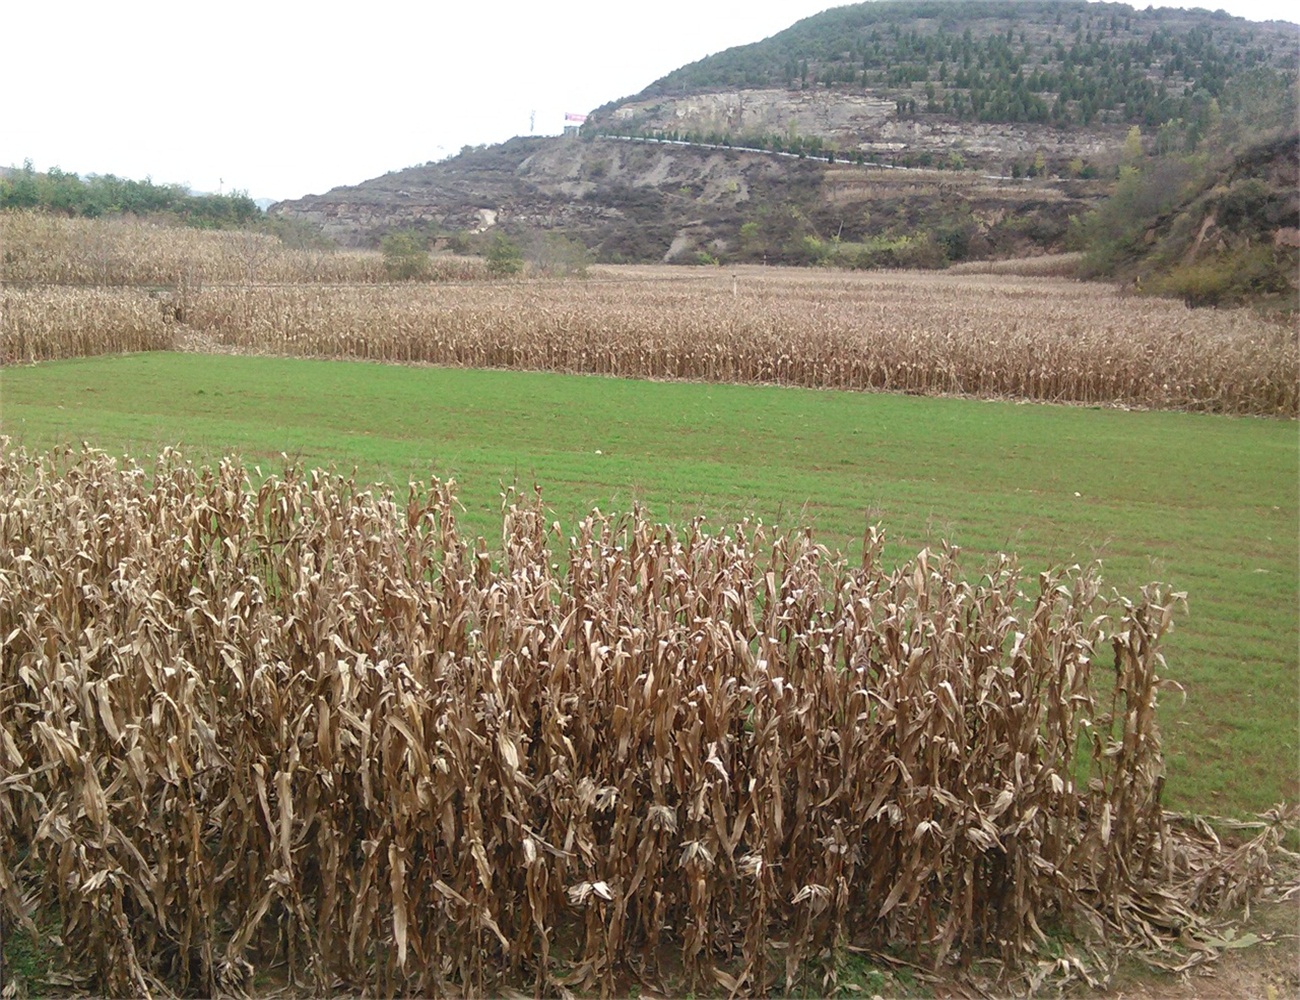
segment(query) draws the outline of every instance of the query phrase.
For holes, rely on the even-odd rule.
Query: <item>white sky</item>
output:
[[[50,167],[189,185],[197,190],[244,189],[254,197],[295,198],[455,153],[465,144],[497,142],[529,131],[530,114],[536,112],[534,134],[559,133],[565,112],[581,113],[632,93],[679,66],[720,50],[765,38],[806,16],[839,4],[831,0],[669,0],[633,5],[588,0],[560,3],[453,0],[340,2],[288,0],[236,0],[200,5],[182,0],[21,0],[4,5],[4,65],[10,95],[0,110],[0,165],[19,165],[29,157],[39,171]],[[1291,0],[1207,0],[1202,5],[1256,20],[1296,18]],[[1164,0],[1155,6],[1190,5]]]

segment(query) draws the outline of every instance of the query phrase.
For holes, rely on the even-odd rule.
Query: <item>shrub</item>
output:
[[[495,276],[510,276],[519,274],[524,268],[524,256],[520,247],[503,233],[498,231],[491,238],[486,255],[488,271]]]
[[[587,268],[592,261],[593,253],[578,239],[556,232],[550,232],[536,236],[529,244],[528,261],[534,270],[541,274],[552,277],[586,277]]]
[[[384,260],[384,266],[388,276],[394,280],[412,280],[425,277],[429,270],[429,256],[422,240],[417,234],[409,231],[400,231],[386,234],[381,241],[381,250]]]
[[[1255,246],[1242,248],[1173,268],[1169,273],[1152,281],[1147,288],[1154,293],[1181,298],[1190,307],[1217,306],[1238,303],[1251,298],[1284,293],[1291,289],[1290,276],[1294,270],[1293,262],[1280,259],[1271,247]]]

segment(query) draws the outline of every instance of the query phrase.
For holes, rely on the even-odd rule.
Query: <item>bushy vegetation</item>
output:
[[[560,232],[542,232],[532,234],[527,238],[524,251],[531,272],[540,276],[585,278],[588,273],[588,268],[594,261],[595,254],[578,239]]]
[[[1108,201],[1074,223],[1073,241],[1084,252],[1083,275],[1121,278],[1147,291],[1178,296],[1196,307],[1270,299],[1295,308],[1297,253],[1293,247],[1275,244],[1275,233],[1300,228],[1300,136],[1296,132],[1297,86],[1269,73],[1254,73],[1235,80],[1224,92],[1223,107],[1213,101],[1208,131],[1203,134],[1182,120],[1165,123],[1145,147],[1133,134],[1127,147],[1116,188]]]
[[[452,233],[448,238],[448,248],[457,253],[482,257],[489,275],[500,278],[513,277],[526,273],[530,276],[554,278],[585,278],[590,265],[596,261],[598,254],[577,237],[561,231],[536,229],[516,231],[494,228],[487,232],[472,233],[461,231]]]
[[[156,185],[151,180],[137,181],[109,175],[93,175],[83,178],[55,167],[39,174],[28,160],[23,167],[0,176],[0,209],[38,209],[57,214],[92,218],[111,215],[170,216],[188,225],[200,228],[239,228],[257,222],[262,216],[261,210],[246,193],[214,194],[195,194],[180,185]]]
[[[755,198],[726,247],[726,260],[736,262],[839,266],[854,269],[935,269],[970,260],[1027,256],[1061,248],[1069,232],[1071,206],[1077,210],[1088,203],[1043,197],[1027,191],[1010,212],[977,191],[928,179],[894,186],[877,179],[849,177],[843,172],[804,192],[792,188],[789,196]]]
[[[523,271],[525,264],[524,253],[517,243],[501,231],[494,231],[489,240],[485,255],[489,273],[497,277],[508,277],[518,275]]]
[[[838,239],[822,240],[812,236],[804,236],[802,248],[806,263],[862,270],[888,268],[928,269],[942,267],[947,261],[943,247],[928,233],[910,236],[876,237],[859,243],[845,242]]]
[[[1280,296],[1294,291],[1293,276],[1295,254],[1277,250],[1269,246],[1243,246],[1216,253],[1205,259],[1175,265],[1166,272],[1153,274],[1144,287],[1151,293],[1176,297],[1194,307],[1228,305]]]
[[[410,280],[425,277],[430,269],[430,260],[427,247],[418,235],[409,231],[400,231],[386,234],[381,240],[380,247],[387,275],[394,280]]]

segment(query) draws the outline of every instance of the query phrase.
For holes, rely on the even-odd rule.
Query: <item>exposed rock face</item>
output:
[[[626,102],[602,115],[594,124],[615,133],[634,129],[644,133],[696,132],[726,134],[731,136],[790,135],[817,137],[841,152],[898,155],[930,153],[937,163],[953,151],[960,153],[967,165],[993,171],[1001,171],[1009,161],[1022,161],[1042,151],[1048,164],[1062,165],[1076,158],[1096,162],[1113,162],[1128,129],[1121,125],[1061,128],[1035,123],[987,124],[926,115],[916,119],[899,117],[895,101],[868,94],[838,91],[763,89],[649,98]]]
[[[877,129],[896,114],[894,101],[862,94],[763,89],[687,95],[679,98],[661,97],[628,102],[609,113],[610,122],[624,124],[640,121],[655,128],[725,132],[734,135],[787,132],[792,129],[800,134],[825,136],[865,134]]]
[[[510,213],[520,194],[516,172],[521,162],[552,139],[517,139],[501,145],[459,156],[447,161],[393,172],[355,186],[335,188],[325,194],[277,203],[270,212],[294,216],[320,225],[326,234],[345,246],[373,245],[383,233],[396,229],[434,227],[441,230],[481,231],[495,225],[501,217]]]
[[[701,208],[732,210],[750,199],[755,180],[777,181],[799,171],[818,173],[815,165],[786,162],[766,154],[655,146],[615,139],[588,141],[565,137],[513,139],[501,145],[468,152],[446,162],[415,167],[321,195],[276,204],[270,211],[295,216],[319,224],[326,234],[345,246],[373,245],[383,233],[394,229],[428,227],[479,233],[498,224],[530,228],[589,229],[607,223],[646,223],[679,210],[697,214]]]

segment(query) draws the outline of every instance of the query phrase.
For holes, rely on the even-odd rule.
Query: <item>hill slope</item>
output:
[[[1109,186],[1101,181],[1049,179],[1015,181],[965,172],[887,170],[722,147],[678,145],[598,137],[586,141],[573,138],[517,138],[496,146],[467,151],[447,161],[395,172],[365,183],[275,206],[272,211],[313,222],[344,245],[373,245],[386,232],[408,228],[470,248],[488,229],[499,228],[526,242],[533,233],[559,231],[585,244],[603,261],[690,261],[713,258],[782,263],[813,263],[829,241],[877,241],[883,255],[878,262],[933,266],[942,262],[1056,249],[1066,237],[1070,217],[1091,209]],[[897,250],[920,235],[924,246],[898,258]]]
[[[1224,113],[1197,148],[1189,153],[1176,142],[1122,169],[1114,194],[1094,212],[1076,221],[1075,240],[1086,252],[1084,274],[1124,279],[1147,290],[1180,296],[1194,306],[1248,301],[1271,302],[1290,309],[1297,308],[1297,273],[1300,262],[1300,138],[1296,126],[1300,96],[1295,85],[1281,90],[1255,87],[1247,76],[1224,91]]]
[[[811,17],[764,41],[726,51],[670,73],[638,95],[594,111],[581,137],[517,139],[273,208],[316,222],[345,244],[373,244],[387,230],[413,228],[472,248],[476,234],[496,226],[525,239],[534,232],[562,230],[608,260],[715,259],[816,262],[846,241],[855,245],[854,263],[934,266],[949,261],[1061,249],[1070,218],[1095,208],[1115,178],[1131,124],[1146,128],[1149,146],[1161,122],[1179,120],[1181,139],[1193,149],[1213,125],[1219,96],[1242,72],[1293,68],[1300,27],[1279,22],[1261,25],[1206,11],[1134,10],[1122,4],[923,0],[858,4]]]
[[[937,115],[968,121],[1087,125],[1097,122],[1156,126],[1175,117],[1192,121],[1233,75],[1260,66],[1294,70],[1299,28],[1284,22],[1254,23],[1219,12],[1165,8],[1140,11],[1120,3],[1088,3],[1083,0],[883,0],[830,9],[760,42],[733,48],[680,68],[651,84],[632,103],[692,93],[780,88],[792,91],[869,92],[914,118]],[[627,109],[624,101],[600,110]]]

